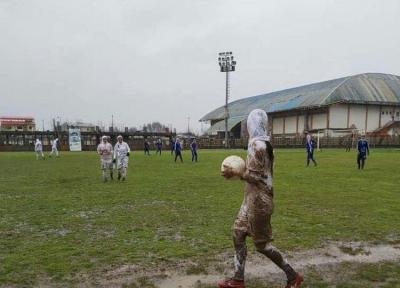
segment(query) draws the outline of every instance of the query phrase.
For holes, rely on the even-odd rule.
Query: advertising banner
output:
[[[80,129],[78,128],[69,128],[69,145],[70,151],[82,151],[81,142],[81,136]]]

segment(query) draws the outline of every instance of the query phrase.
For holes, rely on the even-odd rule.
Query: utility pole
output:
[[[188,115],[187,119],[188,121],[187,132],[189,135],[190,131],[190,117]]]
[[[220,68],[220,72],[225,72],[226,74],[226,81],[225,102],[225,113],[224,117],[225,121],[225,148],[229,148],[229,138],[228,133],[229,135],[228,126],[229,112],[228,101],[229,103],[230,89],[229,72],[231,72],[235,71],[236,62],[233,57],[232,52],[220,52],[219,55],[218,60]]]

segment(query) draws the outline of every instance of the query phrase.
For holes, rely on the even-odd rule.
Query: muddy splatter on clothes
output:
[[[272,235],[271,217],[274,209],[273,200],[273,164],[274,158],[272,145],[267,140],[266,128],[267,126],[267,115],[263,110],[257,109],[251,112],[247,120],[249,136],[248,153],[246,161],[246,171],[242,178],[246,182],[243,202],[233,226],[233,239],[235,251],[234,262],[235,271],[233,279],[244,280],[245,265],[247,256],[246,239],[247,235],[251,237],[258,252],[266,256],[274,263],[285,272],[289,281],[296,277],[296,273],[283,257],[281,252],[275,247],[270,244],[273,240]]]

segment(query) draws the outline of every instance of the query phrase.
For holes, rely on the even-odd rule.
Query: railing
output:
[[[43,149],[46,151],[51,151],[51,146],[50,141],[58,136],[59,142],[59,150],[69,150],[69,139],[68,133],[64,132],[57,133],[55,132],[40,132],[36,131],[34,132],[0,131],[0,151],[33,151],[36,139],[40,139],[42,141]],[[123,133],[106,133],[86,132],[82,132],[81,135],[82,151],[92,151],[96,150],[97,146],[100,142],[100,140],[103,135],[110,136],[112,144],[116,142],[116,138],[119,134],[124,137],[124,141],[128,143],[132,149],[137,150],[143,149],[145,139],[151,143],[153,143],[160,138],[163,142],[164,146],[168,144],[170,138],[176,135],[173,133],[162,133],[164,132],[156,133],[145,132]]]
[[[34,143],[37,138],[42,140],[44,151],[51,151],[50,140],[55,136],[53,132],[0,132],[0,151],[33,151]],[[171,150],[170,138],[175,136],[174,134],[158,133],[140,133],[122,133],[124,139],[130,146],[132,150],[143,150],[145,137],[150,143],[150,149],[155,150],[155,143],[158,139],[162,139],[163,145],[163,150]],[[343,148],[349,145],[354,148],[358,139],[351,139],[348,137],[320,137],[319,142],[320,148]],[[303,148],[305,144],[305,137],[288,137],[274,136],[271,141],[274,147],[279,148]],[[400,136],[368,136],[367,138],[371,147],[400,147]],[[98,133],[87,133],[81,133],[82,145],[82,151],[95,151],[102,135]],[[197,137],[197,144],[200,149],[220,149],[224,148],[224,139],[203,137]],[[233,149],[246,149],[248,141],[245,137],[240,139],[230,139],[229,146]],[[68,133],[60,133],[58,136],[61,150],[69,150],[68,137]],[[182,139],[184,149],[189,149],[191,139]],[[111,134],[112,143],[116,142],[116,134]]]
[[[357,143],[357,139],[350,139],[347,137],[321,137],[319,140],[319,148],[343,148],[349,145],[354,148]],[[271,141],[274,147],[281,148],[303,148],[305,145],[305,137],[272,137]],[[370,147],[400,147],[400,136],[375,136],[371,137],[367,137]],[[224,148],[224,139],[196,138],[200,148],[209,149]],[[242,138],[244,139],[230,139],[230,147],[234,149],[246,149],[247,147],[248,139]],[[317,138],[313,140],[317,142]]]

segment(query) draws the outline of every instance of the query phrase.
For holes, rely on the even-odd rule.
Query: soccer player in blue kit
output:
[[[357,161],[358,169],[364,169],[365,163],[366,157],[367,159],[367,153],[369,156],[369,147],[368,142],[365,138],[365,137],[364,133],[359,140],[357,146],[358,150]]]

